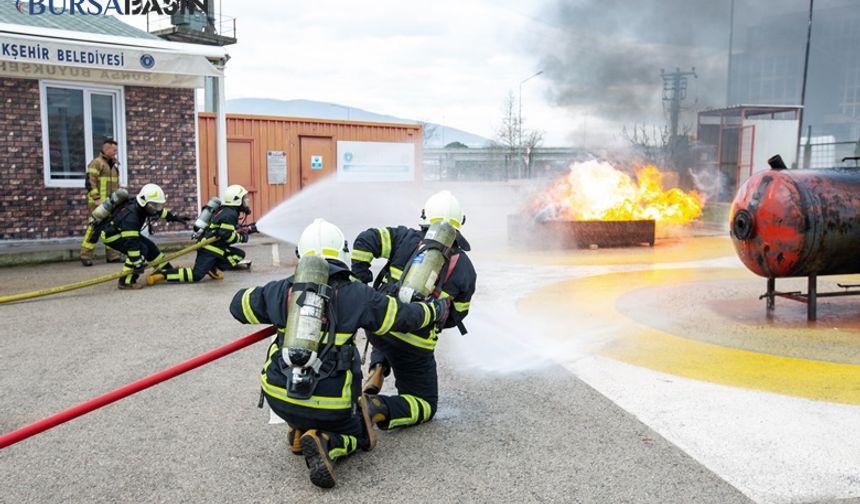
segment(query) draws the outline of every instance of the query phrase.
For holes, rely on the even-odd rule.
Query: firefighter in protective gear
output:
[[[413,262],[430,225],[436,222],[446,222],[456,229],[457,236],[450,250],[446,252],[449,259],[438,276],[434,296],[450,302],[450,314],[441,327],[429,326],[417,331],[391,331],[386,335],[368,333],[368,340],[373,346],[369,372],[370,378],[365,388],[372,421],[384,430],[412,426],[429,421],[435,415],[438,399],[438,385],[436,364],[434,352],[440,331],[445,328],[457,327],[465,334],[462,321],[468,314],[476,283],[476,272],[466,252],[471,247],[459,231],[466,219],[456,198],[449,191],[442,191],[428,198],[421,215],[420,229],[411,229],[404,226],[372,228],[362,232],[355,240],[351,256],[353,274],[366,284],[374,279],[370,269],[372,259],[383,258],[388,261],[377,277],[374,287],[382,292],[397,292],[399,281],[408,265]],[[382,385],[381,379],[393,370],[398,395],[388,396],[378,395]]]
[[[360,449],[369,450],[375,446],[375,434],[361,396],[362,373],[359,353],[353,341],[359,327],[380,336],[394,331],[417,331],[432,325],[445,315],[445,304],[438,301],[410,303],[402,303],[352,279],[347,265],[348,253],[347,243],[340,229],[323,219],[317,219],[302,232],[296,251],[300,257],[313,254],[324,258],[328,266],[327,299],[320,339],[315,381],[310,390],[298,395],[290,384],[291,369],[285,361],[282,350],[288,337],[288,301],[294,290],[306,291],[308,284],[294,285],[294,277],[270,282],[263,286],[240,290],[233,298],[230,308],[232,316],[244,324],[274,324],[277,328],[277,336],[268,348],[266,360],[261,373],[262,394],[272,411],[288,423],[287,439],[292,452],[305,457],[313,484],[328,489],[336,484],[334,462]]]
[[[238,243],[247,243],[250,234],[257,232],[255,225],[239,226],[240,218],[251,213],[247,200],[248,191],[242,185],[231,185],[225,190],[221,205],[213,214],[210,222],[200,238],[204,239],[216,235],[218,240],[199,249],[193,267],[172,268],[150,274],[147,279],[147,284],[152,285],[165,279],[169,282],[197,282],[203,279],[207,274],[214,279],[223,279],[223,272],[235,266],[246,256],[244,251],[231,245]]]
[[[166,197],[163,191],[158,185],[150,183],[143,186],[137,196],[128,200],[114,211],[101,234],[101,238],[105,245],[126,255],[122,271],[130,273],[119,279],[119,289],[139,289],[143,286],[136,281],[143,272],[147,263],[162,259],[164,255],[153,242],[141,234],[141,230],[150,220],[163,219],[169,222],[187,222],[190,218],[173,214],[164,207]],[[158,265],[157,270],[171,267],[169,263]]]
[[[118,148],[116,141],[109,139],[104,141],[99,155],[88,164],[86,171],[85,185],[87,190],[88,222],[80,251],[80,260],[83,266],[93,266],[93,253],[97,239],[91,237],[95,231],[89,218],[94,209],[104,201],[114,191],[119,188],[119,164],[116,158]],[[114,250],[106,247],[106,262],[121,262],[121,255]]]

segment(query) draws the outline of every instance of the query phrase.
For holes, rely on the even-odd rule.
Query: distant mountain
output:
[[[419,121],[371,112],[358,108],[331,103],[306,100],[283,100],[254,98],[228,99],[226,106],[228,113],[282,116],[307,118],[412,124],[417,124]],[[432,130],[432,135],[426,140],[424,145],[431,148],[442,147],[452,142],[459,142],[471,147],[482,147],[492,141],[484,137],[458,129],[432,123],[427,123],[425,129]]]

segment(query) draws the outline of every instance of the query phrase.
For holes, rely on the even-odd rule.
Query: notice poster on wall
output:
[[[337,141],[337,180],[341,182],[398,182],[413,181],[415,177],[415,144],[410,143]]]
[[[287,159],[286,153],[282,151],[267,151],[267,162],[268,184],[272,185],[285,184],[288,182]]]

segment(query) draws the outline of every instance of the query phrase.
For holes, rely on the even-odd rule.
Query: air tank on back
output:
[[[778,155],[768,161],[772,169],[754,174],[739,189],[731,208],[730,217],[731,236],[737,253],[742,261],[752,272],[767,278],[860,273],[860,169],[830,169],[788,170]]]

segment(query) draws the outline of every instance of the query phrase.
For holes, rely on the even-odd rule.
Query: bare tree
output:
[[[534,150],[542,144],[544,132],[537,130],[525,129],[517,110],[516,101],[512,91],[505,96],[502,108],[502,120],[496,131],[496,138],[506,151],[506,161],[505,166],[507,179],[507,171],[511,166],[515,166],[519,175],[530,176]]]
[[[516,110],[516,102],[512,91],[505,96],[502,108],[502,120],[496,132],[496,136],[500,143],[509,149],[511,153],[515,153],[519,146],[520,123]]]
[[[428,122],[427,121],[419,120],[418,123],[422,128],[423,138],[423,142],[425,145],[428,143],[436,136],[439,125]]]

